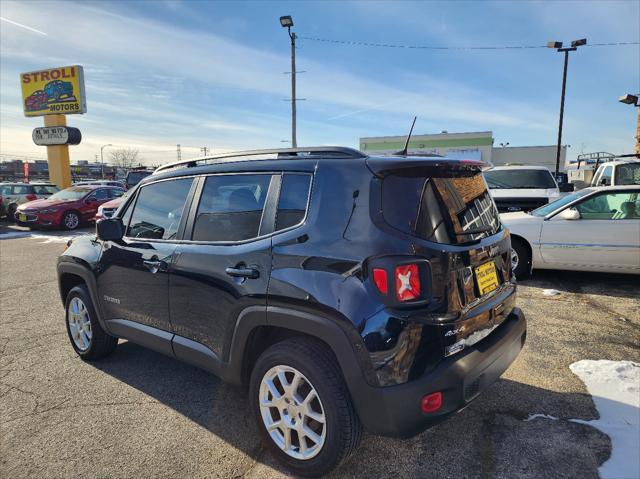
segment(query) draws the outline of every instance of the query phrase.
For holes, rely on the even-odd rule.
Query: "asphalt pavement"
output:
[[[63,250],[68,233],[30,233],[0,224],[0,478],[55,477],[166,477],[277,478],[289,476],[260,445],[244,392],[226,385],[211,374],[122,340],[114,354],[105,360],[88,364],[77,357],[68,342],[55,274],[55,259]],[[640,360],[640,283],[637,276],[542,271],[520,285],[518,303],[529,320],[527,343],[522,353],[502,378],[466,409],[413,439],[404,441],[365,435],[357,454],[334,473],[334,477],[475,478],[598,477],[597,469],[611,454],[611,440],[595,428],[568,419],[597,419],[597,411],[582,382],[569,369],[569,364],[582,359]],[[546,414],[560,419],[527,419],[533,414]],[[549,297],[543,291],[552,288],[560,293]]]

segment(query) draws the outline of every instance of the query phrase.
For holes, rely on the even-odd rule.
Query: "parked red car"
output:
[[[77,229],[81,224],[93,221],[99,206],[124,194],[125,190],[121,188],[92,185],[76,186],[62,190],[46,199],[37,200],[22,204],[17,209],[15,216],[17,223],[24,226],[59,227],[70,230]]]

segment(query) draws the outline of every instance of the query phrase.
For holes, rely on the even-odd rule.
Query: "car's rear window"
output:
[[[497,210],[489,194],[481,174],[477,173],[469,176],[443,177],[419,177],[387,176],[382,183],[382,210],[385,221],[393,227],[401,231],[426,240],[446,244],[459,244],[487,237],[499,231],[501,226]]]

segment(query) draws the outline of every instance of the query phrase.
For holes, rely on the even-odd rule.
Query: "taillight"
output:
[[[37,196],[34,194],[28,194],[24,197],[29,201],[33,201],[37,199]]]
[[[436,392],[424,396],[421,401],[421,411],[424,413],[430,413],[435,412],[441,408],[442,404],[442,392]]]
[[[395,279],[396,293],[396,298],[400,301],[409,301],[419,298],[421,289],[419,273],[419,269],[417,264],[404,264],[406,265],[396,266],[394,275]]]
[[[373,268],[373,276],[374,282],[379,292],[384,295],[388,295],[388,287],[387,274],[386,270],[379,268]]]

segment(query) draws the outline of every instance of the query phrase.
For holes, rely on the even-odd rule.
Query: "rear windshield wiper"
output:
[[[483,226],[483,227],[468,229],[456,234],[457,236],[461,236],[471,234],[476,234],[488,232],[492,231],[493,228],[490,226]]]

